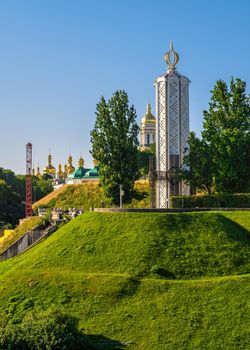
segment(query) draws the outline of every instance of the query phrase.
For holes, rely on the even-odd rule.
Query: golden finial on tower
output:
[[[68,158],[68,162],[67,171],[68,174],[72,173],[75,169],[73,165],[72,164],[72,158],[71,154]]]
[[[81,156],[78,161],[78,166],[79,168],[83,168],[84,166],[84,160]]]
[[[40,177],[39,178],[41,177],[40,169],[39,165],[37,166],[36,177]]]
[[[151,107],[150,103],[148,103],[147,108],[147,114],[151,114]]]
[[[68,172],[68,167],[66,163],[64,166],[64,176],[66,179]]]
[[[164,57],[165,61],[167,64],[170,71],[171,71],[175,70],[175,66],[178,64],[179,60],[179,56],[178,54],[174,49],[173,45],[173,41],[171,41],[170,44],[170,50],[166,53]]]
[[[62,170],[62,166],[61,163],[59,163],[58,168],[57,176],[59,179],[63,178],[64,174]]]
[[[52,161],[52,157],[50,153],[48,156],[48,165],[51,166]]]

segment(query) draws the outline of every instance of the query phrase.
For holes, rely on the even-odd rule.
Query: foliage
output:
[[[52,312],[42,313],[36,315],[33,313],[28,315],[22,322],[21,324],[8,324],[4,327],[0,328],[0,349],[4,350],[8,349],[9,350],[63,350],[61,349],[74,350],[83,349],[87,350],[91,349],[83,335],[78,329],[78,321],[74,317],[62,314],[57,311]]]
[[[16,324],[31,313],[37,314],[46,309],[59,310],[80,320],[79,326],[85,334],[102,334],[102,336],[88,336],[98,349],[118,349],[118,342],[128,344],[130,350],[201,349],[247,349],[249,344],[249,313],[248,302],[250,275],[230,275],[236,273],[246,272],[249,268],[249,237],[250,223],[249,212],[215,212],[209,213],[167,214],[149,213],[109,214],[87,213],[73,220],[43,242],[16,258],[0,263],[0,280],[1,310],[5,312],[9,321]],[[185,277],[177,281],[177,274]],[[143,271],[148,273],[142,278]],[[222,277],[212,277],[217,274]]]
[[[133,194],[133,199],[132,197],[131,203],[125,204],[124,207],[129,208],[149,208],[150,206],[149,184],[148,180],[139,180],[135,182],[135,184]]]
[[[33,195],[33,200],[36,201],[42,198],[53,191],[53,186],[51,178],[47,179],[41,178],[34,176],[32,177]]]
[[[250,193],[245,193],[241,194],[224,194],[210,195],[176,196],[171,196],[171,207],[174,208],[250,208]]]
[[[155,155],[155,144],[152,144],[148,149],[142,150],[138,150],[138,154],[139,172],[140,177],[142,177],[147,178],[149,173],[149,167],[150,157],[154,157]]]
[[[217,81],[212,92],[212,95],[208,110],[204,112],[204,121],[201,141],[192,134],[189,140],[190,150],[190,155],[185,157],[184,161],[184,165],[190,169],[190,174],[186,171],[183,175],[185,180],[190,182],[194,187],[205,189],[210,193],[212,185],[214,190],[220,193],[227,193],[248,192],[250,188],[250,99],[246,92],[246,83],[239,79],[232,79],[229,88],[223,80]],[[211,187],[211,178],[213,182]],[[207,169],[207,178],[206,175],[206,167]]]
[[[131,200],[134,182],[138,176],[138,166],[137,153],[138,141],[137,137],[139,129],[136,123],[136,112],[133,106],[129,107],[128,94],[124,91],[116,91],[108,101],[107,103],[103,96],[96,107],[96,120],[94,128],[91,132],[92,152],[93,157],[99,162],[100,168],[100,181],[104,191],[105,197],[109,199],[114,204],[119,204],[119,186],[122,185],[125,192],[124,198],[125,202]]]
[[[0,167],[0,179],[4,180],[13,190],[15,192],[19,194],[21,198],[22,202],[26,200],[26,176],[24,175],[17,175],[12,171],[8,169],[5,169]],[[33,193],[33,200],[38,200],[43,197],[49,193],[53,191],[53,187],[52,183],[51,178],[47,179],[41,178],[34,176],[32,177]]]
[[[19,195],[13,191],[11,187],[7,185],[5,181],[0,179],[0,222],[5,223],[3,224],[11,223],[9,224],[14,225],[17,223],[18,219],[23,213],[23,207],[21,204],[21,200]]]
[[[191,189],[196,190],[200,190],[211,194],[212,190],[213,182],[212,159],[210,151],[210,146],[203,140],[196,137],[195,133],[191,132],[189,136],[188,142],[189,146],[189,152],[185,155],[184,160],[184,166],[182,170],[182,176],[190,185]]]
[[[24,203],[26,200],[26,179],[25,175],[16,175],[12,170],[6,169],[0,167],[0,193],[0,221],[3,220],[5,225],[9,223],[13,225],[17,224],[19,219],[25,217],[25,208]],[[33,200],[37,200],[43,197],[49,193],[53,191],[52,180],[47,180],[33,176],[32,178],[33,190]],[[4,186],[2,181],[6,184]],[[8,189],[6,187],[8,184]]]

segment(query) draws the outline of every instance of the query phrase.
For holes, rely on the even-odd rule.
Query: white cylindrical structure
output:
[[[184,183],[178,181],[175,175],[177,171],[181,166],[184,155],[188,148],[189,122],[189,84],[190,82],[188,78],[180,74],[175,70],[175,66],[178,62],[179,57],[172,47],[165,57],[168,64],[168,70],[166,74],[157,78],[154,83],[156,96],[156,169],[157,173],[156,190],[156,207],[161,208],[166,208],[170,207],[170,197],[173,195],[189,195],[189,187]],[[169,57],[172,53],[175,61],[171,63]]]

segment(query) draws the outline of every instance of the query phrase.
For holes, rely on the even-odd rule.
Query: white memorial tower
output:
[[[179,56],[175,51],[171,42],[170,49],[165,55],[165,60],[167,64],[167,72],[163,75],[157,78],[154,83],[156,95],[156,208],[170,208],[170,197],[173,195],[189,195],[189,187],[183,182],[178,180],[177,170],[182,164],[184,153],[187,149],[187,143],[189,132],[189,79],[177,72],[176,67],[179,60]]]

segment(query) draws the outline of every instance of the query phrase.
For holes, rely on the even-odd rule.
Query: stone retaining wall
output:
[[[46,227],[40,225],[32,230],[28,231],[2,253],[0,255],[0,261],[8,259],[13,257],[21,253],[37,242],[42,238],[49,235],[57,229],[57,225],[50,225]]]
[[[105,213],[110,212],[147,212],[168,213],[189,212],[196,212],[217,211],[250,211],[250,208],[172,208],[168,209],[148,208],[95,208],[94,211],[97,212],[101,212]]]

